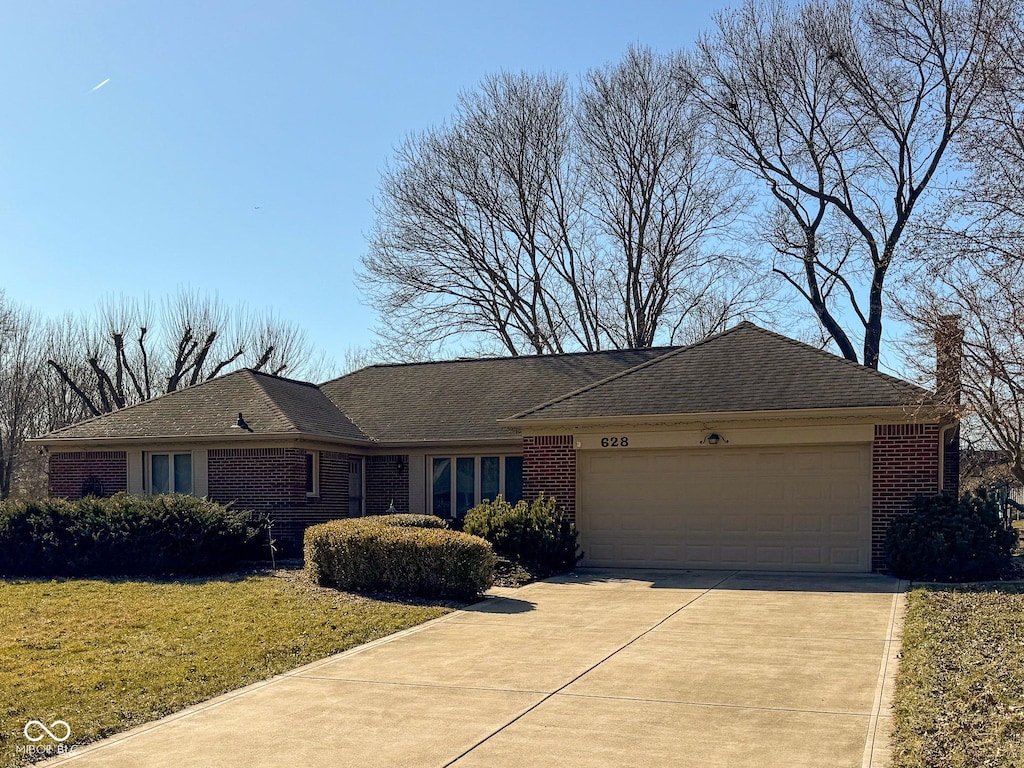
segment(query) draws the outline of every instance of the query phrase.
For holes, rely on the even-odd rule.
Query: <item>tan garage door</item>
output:
[[[578,456],[578,523],[587,566],[870,571],[870,445],[842,445],[753,449],[721,446],[697,450],[610,452],[581,451]]]

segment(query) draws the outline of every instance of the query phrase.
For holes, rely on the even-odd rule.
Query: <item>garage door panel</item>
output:
[[[821,514],[803,514],[795,513],[793,516],[793,529],[794,533],[812,533],[816,534],[822,532],[826,527],[826,522]]]
[[[863,489],[859,484],[852,482],[837,482],[832,484],[830,496],[831,500],[836,501],[847,501],[856,503],[862,501],[864,497]]]
[[[713,514],[707,513],[691,513],[688,515],[680,515],[681,520],[677,520],[677,526],[682,522],[682,528],[688,533],[692,535],[699,535],[703,533],[713,533],[717,531],[717,518]]]
[[[776,502],[785,500],[787,497],[787,487],[784,483],[771,481],[765,481],[750,491],[755,498],[768,502]]]
[[[741,546],[721,546],[719,549],[719,559],[721,563],[734,567],[741,567],[750,563],[751,553],[749,547]]]
[[[661,546],[653,547],[652,554],[657,563],[669,566],[681,559],[682,555],[681,548],[673,546]]]
[[[792,547],[792,561],[794,565],[804,565],[809,566],[813,565],[820,566],[826,565],[826,559],[821,547]]]
[[[586,564],[615,566],[706,567],[868,571],[870,567],[870,445],[791,448],[735,448],[667,451],[636,451],[620,454],[581,452],[578,458],[579,523]]]
[[[841,534],[846,533],[855,534],[861,532],[864,528],[862,516],[854,514],[834,514],[829,516],[830,529],[832,533]]]
[[[867,456],[865,452],[857,449],[851,450],[836,450],[829,453],[832,469],[848,470],[869,469],[869,464],[866,460]]]
[[[757,454],[754,460],[754,464],[758,472],[769,475],[778,473],[787,470],[787,458],[786,454],[780,451],[764,451]]]
[[[785,530],[786,526],[786,519],[784,514],[762,514],[756,516],[756,530],[760,532],[781,532]]]
[[[797,472],[818,472],[825,468],[826,457],[820,452],[796,451],[792,456],[792,460],[789,467]]]
[[[752,530],[754,522],[749,516],[743,515],[731,515],[727,516],[710,517],[718,522],[717,529],[724,533],[733,533],[744,532]]]
[[[714,558],[714,548],[709,545],[700,546],[700,545],[685,546],[685,556],[688,561],[707,563],[713,562]]]
[[[858,548],[840,548],[836,547],[830,549],[830,563],[833,567],[840,566],[866,566],[865,570],[869,567],[869,563],[865,561],[862,551]]]
[[[785,548],[781,546],[775,547],[760,546],[755,548],[755,562],[758,567],[772,569],[786,565]]]

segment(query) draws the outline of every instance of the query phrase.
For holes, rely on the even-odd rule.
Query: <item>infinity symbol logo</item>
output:
[[[57,720],[51,723],[49,728],[41,722],[37,720],[30,720],[26,724],[23,730],[24,735],[26,739],[33,742],[37,742],[41,740],[47,735],[56,742],[64,742],[71,736],[71,729],[68,723],[62,720]],[[60,729],[60,726],[64,728],[66,732],[62,737],[56,736],[50,728]],[[34,726],[43,731],[36,736],[30,735],[30,729]]]

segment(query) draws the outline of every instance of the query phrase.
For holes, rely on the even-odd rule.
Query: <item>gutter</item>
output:
[[[715,422],[805,421],[809,420],[830,421],[844,420],[879,423],[906,423],[939,422],[947,413],[934,405],[916,406],[879,406],[759,411],[722,411],[677,413],[568,417],[552,418],[515,416],[499,420],[498,424],[513,429],[528,427],[552,428],[564,425],[580,427],[625,424],[641,425],[646,424],[664,425]]]

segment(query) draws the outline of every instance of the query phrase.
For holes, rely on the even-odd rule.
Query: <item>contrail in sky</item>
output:
[[[109,77],[92,88],[90,92],[94,92],[101,88],[111,81]]]

